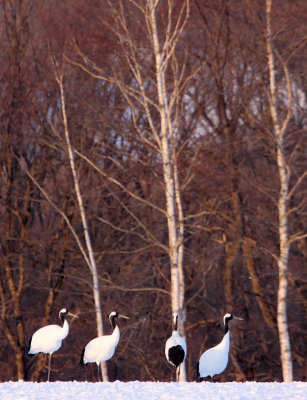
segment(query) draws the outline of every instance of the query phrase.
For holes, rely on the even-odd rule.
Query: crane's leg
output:
[[[177,382],[179,382],[180,372],[180,364],[177,368],[178,372],[176,377],[177,379],[176,378]]]
[[[50,375],[50,371],[51,363],[51,359],[52,353],[49,353],[48,368],[48,376],[47,380],[49,383]]]
[[[200,376],[199,367],[199,363],[197,363],[197,374],[196,381],[198,382],[202,382],[206,379],[205,378]]]
[[[98,382],[102,382],[101,381],[100,374],[101,376],[100,371],[100,363],[97,364],[98,370]]]

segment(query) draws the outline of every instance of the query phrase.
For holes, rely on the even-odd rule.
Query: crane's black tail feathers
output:
[[[196,381],[198,382],[202,381],[200,379],[199,367],[199,363],[198,361],[196,368]]]
[[[28,347],[26,350],[27,354],[31,357],[33,357],[36,355],[33,353],[29,353],[29,352],[31,348],[32,338],[31,338],[29,342]]]
[[[85,365],[84,360],[85,347],[84,347],[81,354],[80,363],[81,367],[83,367]]]
[[[182,363],[185,357],[185,353],[183,349],[180,345],[178,345],[170,348],[168,353],[169,355],[169,360],[172,364],[176,366],[176,368]]]

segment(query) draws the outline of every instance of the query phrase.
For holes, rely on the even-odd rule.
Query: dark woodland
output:
[[[70,227],[84,244],[84,234],[65,139],[57,73],[63,74],[67,119],[87,219],[98,270],[105,334],[112,331],[107,315],[114,310],[129,316],[131,320],[118,320],[121,338],[113,358],[107,362],[109,381],[171,381],[176,376],[164,357],[164,345],[172,330],[167,221],[165,217],[165,193],[161,157],[149,136],[150,125],[138,102],[124,96],[121,88],[136,85],[129,63],[135,51],[149,98],[154,99],[155,67],[145,20],[135,5],[146,1],[68,0],[0,0],[0,88],[0,347],[0,380],[46,381],[48,359],[43,355],[28,357],[28,344],[35,330],[45,325],[59,322],[58,313],[64,307],[80,317],[70,325],[70,333],[53,357],[51,380],[97,380],[95,364],[81,369],[79,363],[82,349],[97,333],[91,274]],[[269,83],[265,36],[265,1],[239,0],[192,0],[189,17],[176,47],[176,64],[185,63],[183,92],[178,93],[179,124],[174,140],[184,219],[184,264],[188,382],[196,380],[196,365],[202,352],[223,338],[223,314],[231,312],[245,320],[231,324],[231,349],[228,367],[216,381],[282,381],[280,351],[276,317],[278,281],[278,206],[279,184],[273,128],[268,99]],[[284,62],[288,68],[292,91],[291,114],[285,137],[285,155],[289,169],[290,185],[288,230],[291,240],[289,259],[287,309],[294,379],[305,381],[307,377],[307,172],[307,6],[305,0],[273,1],[272,23],[279,116],[283,119],[289,105],[285,91]],[[167,24],[166,1],[160,1],[159,32],[162,36]],[[175,72],[170,70],[167,90],[173,89]],[[123,13],[128,26],[119,25],[117,14]]]

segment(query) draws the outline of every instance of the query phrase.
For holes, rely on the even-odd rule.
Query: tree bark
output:
[[[89,264],[92,276],[93,285],[92,285],[94,297],[96,319],[98,336],[103,336],[103,329],[102,312],[100,298],[99,280],[95,258],[89,233],[87,220],[80,188],[79,180],[76,169],[74,158],[74,152],[71,143],[69,133],[66,111],[64,90],[63,83],[63,76],[61,72],[57,72],[57,81],[59,85],[61,96],[61,104],[64,128],[67,147],[71,169],[78,203],[83,226],[84,235],[90,263]],[[109,381],[108,376],[107,366],[105,362],[101,362],[101,370],[103,381]]]
[[[179,319],[179,333],[184,337],[184,321],[185,317],[184,302],[184,285],[183,262],[183,237],[184,233],[183,216],[177,168],[175,150],[172,140],[173,136],[173,125],[171,119],[171,113],[165,81],[166,65],[165,60],[171,55],[166,53],[165,48],[169,48],[173,45],[169,43],[161,49],[158,33],[157,18],[157,10],[158,2],[150,0],[150,23],[152,34],[153,47],[155,59],[157,88],[159,104],[161,128],[161,153],[163,161],[163,171],[165,187],[166,203],[166,210],[169,238],[169,251],[171,274],[171,294],[172,312],[178,313]],[[187,381],[185,363],[181,368],[180,381]],[[170,39],[166,37],[166,41]]]
[[[287,116],[281,125],[278,120],[277,99],[277,93],[275,81],[274,51],[272,41],[271,18],[272,0],[266,0],[266,38],[270,88],[270,111],[273,124],[277,150],[277,162],[280,184],[278,205],[279,227],[279,254],[278,259],[279,281],[277,304],[277,321],[279,336],[283,379],[286,383],[293,381],[293,373],[291,349],[287,316],[287,298],[288,278],[287,274],[290,243],[288,235],[288,207],[289,177],[290,173],[285,158],[285,154],[283,142],[285,132],[290,118],[291,110],[291,90],[286,66],[283,65],[287,81],[288,107]]]

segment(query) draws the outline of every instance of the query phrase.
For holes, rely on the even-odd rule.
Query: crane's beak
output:
[[[239,317],[233,316],[233,320],[242,321],[245,319]]]
[[[122,314],[118,314],[118,318],[130,319],[130,318]]]
[[[67,315],[72,317],[75,318],[80,318],[78,316],[69,312],[68,311]]]

